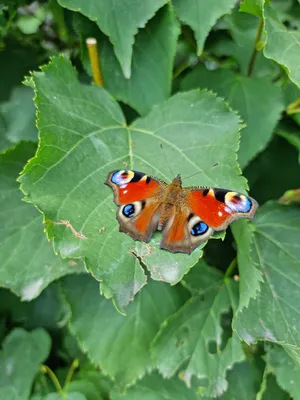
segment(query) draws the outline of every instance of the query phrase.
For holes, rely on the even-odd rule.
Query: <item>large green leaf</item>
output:
[[[39,295],[42,290],[52,281],[66,274],[83,271],[82,263],[72,260],[62,260],[54,254],[52,247],[44,235],[41,215],[33,206],[22,201],[22,194],[16,179],[28,159],[33,156],[36,146],[30,143],[22,143],[0,156],[0,201],[1,205],[0,224],[0,286],[11,289],[24,300],[31,300]]]
[[[265,6],[264,11],[264,20],[265,22],[264,27],[266,35],[266,45],[264,48],[264,53],[265,57],[273,60],[284,68],[292,82],[293,82],[300,88],[300,72],[298,67],[300,62],[300,34],[298,30],[288,30],[283,23],[280,22],[274,9],[270,6]]]
[[[179,25],[173,12],[170,5],[167,5],[147,24],[145,28],[138,33],[133,47],[132,70],[130,79],[124,78],[119,63],[114,54],[112,46],[106,38],[102,35],[97,26],[82,17],[75,20],[76,29],[80,34],[82,38],[82,46],[83,60],[87,69],[90,70],[90,63],[88,57],[85,38],[92,36],[98,38],[101,66],[105,88],[117,99],[131,106],[142,115],[146,113],[156,104],[161,103],[168,98],[171,90],[173,64],[177,40],[179,33]]]
[[[141,259],[150,271],[155,270],[156,278],[174,284],[196,263],[202,253],[199,247],[189,256],[158,250],[159,234],[148,245],[134,241],[126,235],[118,232],[118,224],[115,217],[116,211],[111,190],[102,184],[111,170],[126,167],[152,174],[169,182],[174,178],[169,171],[159,145],[164,145],[164,151],[174,175],[179,172],[185,177],[195,175],[185,183],[229,188],[245,192],[246,184],[245,179],[239,175],[240,171],[236,162],[240,124],[237,115],[229,110],[222,100],[207,92],[198,90],[176,95],[159,107],[155,107],[148,116],[135,122],[131,127],[126,126],[121,110],[104,89],[93,86],[85,86],[78,83],[75,72],[68,61],[61,57],[52,61],[43,71],[33,75],[38,111],[38,124],[41,140],[37,156],[28,163],[21,178],[22,188],[28,201],[33,203],[44,213],[48,223],[47,232],[51,239],[54,235],[55,249],[64,257],[84,257],[88,268],[95,278],[102,281],[102,290],[108,298],[113,296],[119,307],[123,308],[145,283],[146,278],[139,263]],[[217,168],[211,168],[218,160],[220,164]],[[198,172],[203,174],[195,177]]]
[[[192,377],[195,376],[199,379],[198,383],[201,394],[213,397],[219,396],[227,390],[226,370],[232,367],[234,363],[242,361],[244,356],[240,340],[234,332],[226,343],[226,335],[221,325],[221,315],[232,310],[236,310],[238,302],[238,288],[236,283],[228,279],[223,280],[220,285],[219,276],[215,277],[215,286],[212,285],[214,279],[212,274],[210,279],[206,281],[207,289],[203,294],[204,282],[201,283],[200,294],[192,298],[165,322],[152,345],[152,355],[155,365],[164,377],[170,377],[179,371],[182,379],[190,386]],[[207,267],[203,265],[204,274]]]
[[[300,384],[299,380],[300,372],[300,366],[291,359],[284,349],[283,349],[278,346],[268,350],[266,359],[268,372],[269,370],[275,375],[277,382],[282,389],[286,391],[291,395],[294,400],[300,400]]]
[[[138,29],[144,27],[148,20],[152,18],[159,8],[161,8],[166,2],[166,0],[153,0],[143,1],[135,0],[128,2],[121,0],[114,1],[108,0],[96,1],[98,0],[58,0],[62,6],[72,10],[81,12],[81,13],[97,23],[102,32],[106,34],[109,38],[114,47],[115,54],[120,63],[123,73],[126,78],[130,78],[131,72],[131,68],[132,50],[134,42],[134,36],[138,33]]]
[[[284,101],[280,89],[264,78],[252,78],[242,77],[229,70],[223,70],[209,71],[203,66],[198,66],[182,80],[182,88],[186,90],[197,87],[210,89],[214,91],[219,95],[224,97],[234,109],[238,111],[244,120],[247,126],[242,130],[241,141],[239,152],[239,163],[243,169],[256,154],[264,149],[271,137],[274,128],[280,118],[281,113],[284,109]]]
[[[39,370],[40,365],[48,356],[51,344],[51,339],[47,332],[42,329],[37,329],[31,332],[27,332],[20,328],[16,328],[6,337],[3,343],[3,348],[0,354],[0,398],[5,398],[3,393],[15,392],[15,398],[24,400],[28,399],[33,381]],[[10,396],[5,399],[10,399]]]
[[[127,317],[123,316],[116,311],[111,302],[100,296],[96,282],[90,276],[75,276],[65,278],[64,289],[71,311],[70,330],[78,339],[81,347],[86,352],[93,363],[100,366],[102,370],[122,386],[133,383],[138,378],[142,377],[152,366],[149,347],[162,322],[182,304],[178,290],[167,285],[152,281],[148,286],[141,291],[127,309]]]
[[[296,306],[300,301],[299,289],[300,275],[300,248],[299,244],[300,224],[300,208],[289,206],[281,206],[275,203],[268,203],[261,207],[254,221],[253,245],[248,250],[256,264],[258,264],[265,281],[259,285],[261,289],[256,299],[251,299],[248,306],[236,315],[234,322],[234,328],[240,337],[249,344],[261,339],[280,343],[289,354],[300,363],[299,347],[300,343],[300,328],[299,319],[295,316],[299,313]]]
[[[196,391],[190,389],[180,380],[176,377],[169,379],[165,379],[161,377],[158,373],[153,373],[152,375],[146,376],[140,381],[137,382],[136,385],[130,388],[124,393],[120,393],[115,390],[112,392],[111,397],[112,400],[183,400],[199,400],[199,396],[197,395]]]
[[[199,56],[202,53],[205,40],[211,29],[219,18],[224,15],[230,13],[237,1],[233,0],[225,0],[221,1],[217,0],[211,0],[207,2],[200,0],[173,0],[173,5],[176,13],[181,21],[190,26],[194,30],[197,43],[197,52]]]
[[[237,258],[239,270],[240,286],[239,309],[240,310],[244,307],[248,306],[250,299],[256,297],[257,293],[260,289],[260,284],[263,280],[261,271],[257,267],[259,266],[251,259],[251,252],[253,240],[253,228],[249,221],[238,221],[231,227],[237,246]]]

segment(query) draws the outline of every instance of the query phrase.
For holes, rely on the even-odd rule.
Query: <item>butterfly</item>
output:
[[[218,188],[196,187],[182,188],[182,181],[179,174],[170,185],[159,179],[141,172],[129,170],[115,170],[110,172],[105,184],[112,188],[114,195],[114,201],[119,207],[117,213],[117,219],[120,225],[120,231],[129,235],[134,239],[149,242],[153,234],[157,230],[162,231],[161,248],[174,252],[183,252],[189,254],[202,243],[206,241],[215,231],[225,230],[231,222],[241,218],[252,218],[259,204],[254,199],[238,192]]]

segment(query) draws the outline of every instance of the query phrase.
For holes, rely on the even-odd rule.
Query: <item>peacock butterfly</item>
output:
[[[161,248],[174,252],[182,252],[190,254],[193,250],[210,237],[214,231],[220,231],[226,229],[231,222],[241,218],[252,218],[259,204],[254,199],[237,192],[218,188],[196,187],[182,188],[182,182],[180,174],[169,184],[159,179],[140,172],[128,170],[115,170],[110,172],[105,183],[113,189],[115,202],[119,207],[117,214],[121,232],[124,232],[136,240],[148,242],[156,230],[162,231]]]

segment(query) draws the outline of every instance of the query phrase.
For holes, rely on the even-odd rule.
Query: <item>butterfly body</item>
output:
[[[162,231],[161,247],[170,251],[190,253],[212,235],[214,231],[224,230],[233,221],[240,218],[252,218],[258,205],[255,200],[240,193],[224,189],[198,187],[182,188],[182,183],[180,175],[173,179],[172,183],[168,184],[159,179],[140,172],[127,170],[111,171],[105,183],[114,190],[114,201],[119,207],[117,216],[120,226],[120,231],[125,232],[135,239],[148,242],[156,230]]]

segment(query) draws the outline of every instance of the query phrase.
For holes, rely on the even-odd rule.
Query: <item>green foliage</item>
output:
[[[38,296],[44,288],[48,286],[50,282],[66,274],[83,271],[81,263],[73,260],[63,260],[55,255],[43,232],[42,218],[39,212],[32,206],[22,201],[22,195],[16,180],[25,162],[34,154],[35,146],[31,143],[20,142],[17,146],[0,155],[1,197],[1,210],[0,219],[2,228],[0,232],[0,286],[9,288],[24,300],[29,301]]]
[[[220,281],[220,277],[211,275],[211,279],[205,281],[206,287],[202,283],[198,283],[201,289],[199,295],[193,296],[188,302],[166,321],[152,346],[153,357],[155,365],[164,377],[172,377],[178,368],[182,368],[181,377],[190,387],[193,375],[199,378],[199,389],[204,396],[215,397],[220,396],[227,388],[227,382],[225,378],[226,370],[234,364],[244,359],[244,354],[240,340],[234,332],[229,339],[226,335],[221,324],[221,317],[231,310],[235,313],[238,302],[238,290],[236,282],[230,279]],[[208,267],[202,263],[200,275],[205,274]]]
[[[147,114],[155,104],[161,103],[169,97],[171,91],[172,79],[172,72],[178,36],[180,31],[178,22],[170,6],[168,5],[161,9],[153,19],[146,25],[145,29],[139,31],[136,36],[133,48],[131,75],[129,79],[124,77],[119,63],[114,53],[111,45],[108,39],[89,20],[77,15],[74,24],[80,35],[83,40],[90,36],[96,37],[99,43],[99,49],[102,62],[101,65],[105,86],[115,98],[129,105],[142,115]],[[83,41],[82,47],[84,64],[89,73],[91,69],[86,48]],[[153,83],[150,91],[149,89],[149,81]],[[160,63],[155,63],[158,58]],[[143,79],[146,75],[147,79]]]
[[[285,400],[299,398],[300,338],[299,311],[300,261],[300,172],[300,100],[299,53],[300,5],[298,0],[223,0],[170,0],[120,1],[98,0],[52,0],[31,2],[19,0],[1,3],[0,8],[0,311],[0,400],[184,400],[219,398],[223,400]],[[184,186],[222,187],[246,193],[248,189],[260,205],[253,221],[236,221],[226,235],[220,232],[189,255],[160,250],[161,233],[156,232],[149,243],[138,242],[119,232],[112,192],[104,183],[110,170],[125,168],[145,172],[169,182],[180,172]],[[86,45],[88,37],[96,37],[104,88],[93,85],[93,71]]]
[[[0,379],[0,398],[5,396],[3,395],[9,393],[14,393],[16,398],[27,399],[31,390],[31,386],[36,374],[38,373],[40,364],[48,357],[51,345],[51,341],[47,332],[42,329],[37,329],[31,332],[28,332],[20,328],[15,328],[6,338],[3,342],[3,349],[0,354],[0,368],[1,372]]]

